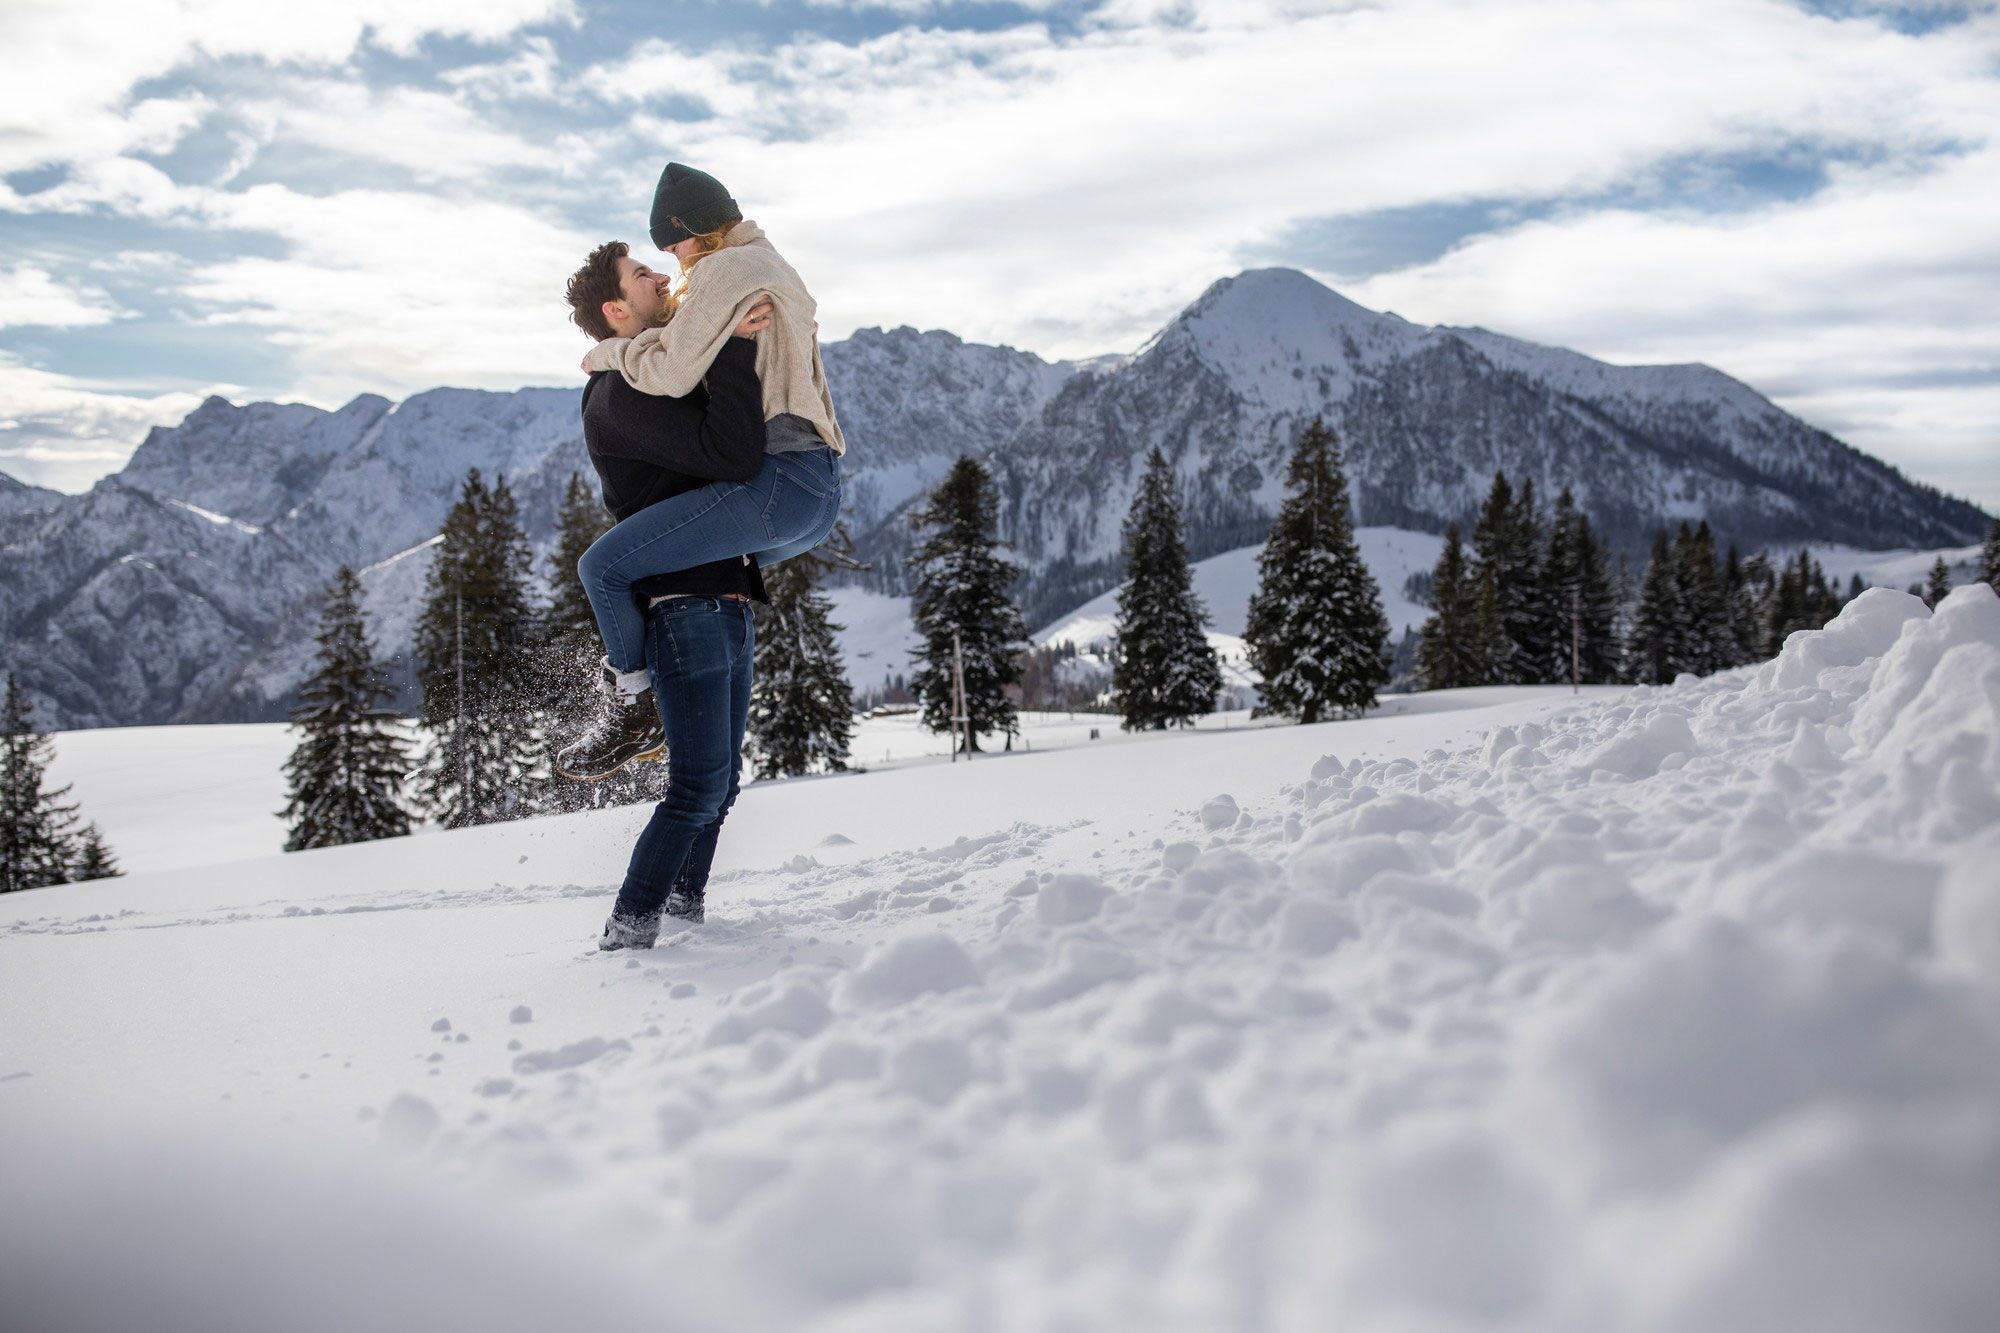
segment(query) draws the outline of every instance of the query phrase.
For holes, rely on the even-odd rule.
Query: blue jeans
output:
[[[610,666],[621,673],[646,669],[646,619],[631,589],[637,580],[732,557],[754,555],[765,568],[815,548],[830,533],[838,516],[841,495],[839,459],[829,448],[767,454],[757,477],[748,483],[714,483],[658,502],[624,519],[590,546],[579,562],[578,572],[599,627]]]
[[[720,828],[739,791],[740,759],[751,691],[754,624],[748,602],[728,598],[685,595],[658,604],[645,613],[645,656],[667,741],[668,785],[637,842],[615,908],[620,915],[643,916],[659,912],[670,890],[678,885],[699,901],[707,881]]]

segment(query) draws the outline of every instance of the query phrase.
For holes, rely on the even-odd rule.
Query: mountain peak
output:
[[[1371,311],[1297,269],[1279,267],[1248,270],[1215,282],[1156,338],[1154,347],[1184,347],[1233,386],[1264,406],[1285,412],[1312,412],[1344,397],[1358,369],[1406,355],[1425,331],[1401,319]]]
[[[1214,282],[1188,310],[1188,315],[1245,317],[1261,321],[1276,319],[1304,319],[1316,324],[1357,324],[1365,327],[1384,320],[1402,321],[1364,307],[1302,271],[1285,267],[1250,269]]]

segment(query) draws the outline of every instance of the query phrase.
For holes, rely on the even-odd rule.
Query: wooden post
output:
[[[462,592],[454,592],[455,633],[456,705],[455,740],[460,749],[461,789],[461,812],[465,811],[470,798],[469,752],[465,731],[465,696],[462,608]]]
[[[1571,601],[1572,623],[1572,674],[1573,694],[1580,693],[1580,589],[1573,587]]]
[[[966,757],[969,761],[972,752],[970,744],[971,732],[963,677],[962,646],[959,632],[955,627],[953,641],[953,725],[954,763],[957,753],[959,729],[963,726]]]

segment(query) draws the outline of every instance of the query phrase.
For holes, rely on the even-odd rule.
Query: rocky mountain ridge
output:
[[[1495,468],[1533,479],[1546,496],[1565,483],[1613,540],[1636,549],[1658,522],[1700,515],[1743,545],[1831,542],[1866,548],[1941,546],[1977,540],[1986,517],[1786,414],[1746,386],[1704,365],[1620,367],[1478,329],[1422,326],[1357,305],[1299,272],[1256,269],[1215,284],[1134,355],[1063,363],[934,331],[865,329],[823,350],[849,447],[846,516],[878,589],[901,591],[911,507],[962,452],[989,460],[1003,494],[1002,532],[1026,571],[1022,594],[1032,623],[1045,623],[1116,583],[1119,529],[1147,449],[1161,446],[1181,477],[1196,558],[1258,542],[1281,494],[1285,454],[1307,419],[1324,415],[1346,449],[1360,523],[1434,531],[1473,512]],[[372,625],[385,655],[406,654],[435,534],[468,466],[509,478],[544,575],[558,495],[571,471],[588,473],[573,387],[494,392],[442,388],[396,402],[366,394],[338,409],[208,399],[178,426],[153,430],[123,470],[76,497],[0,480],[0,667],[20,672],[45,723],[70,726],[281,717],[308,665],[321,588],[341,562],[362,567]]]

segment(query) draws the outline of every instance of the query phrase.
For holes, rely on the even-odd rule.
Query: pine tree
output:
[[[1496,473],[1471,535],[1477,569],[1490,576],[1497,627],[1502,647],[1494,679],[1501,683],[1534,683],[1544,679],[1552,653],[1552,633],[1540,585],[1537,554],[1539,520],[1534,509],[1531,483],[1518,497],[1502,471]]]
[[[1843,601],[1851,601],[1860,595],[1867,587],[1859,571],[1855,571],[1851,576]]]
[[[1510,632],[1513,657],[1512,675],[1523,683],[1540,683],[1569,678],[1567,618],[1547,594],[1548,580],[1542,567],[1549,535],[1537,502],[1534,481],[1525,478],[1515,500],[1511,522],[1511,541],[1521,581],[1530,590],[1517,607],[1517,620]]]
[[[121,876],[122,872],[96,824],[92,822],[86,825],[77,840],[69,877],[73,883]]]
[[[1678,655],[1683,632],[1677,619],[1683,606],[1676,561],[1664,529],[1657,530],[1650,557],[1642,577],[1640,596],[1627,648],[1627,675],[1637,684],[1670,684],[1679,669]]]
[[[536,723],[530,666],[537,637],[527,591],[529,553],[511,493],[501,479],[489,490],[476,468],[471,470],[447,519],[431,572],[417,635],[418,676],[423,690],[423,725],[434,738],[421,781],[424,802],[447,828],[483,823],[524,812],[538,777]]]
[[[1250,661],[1261,677],[1259,714],[1279,714],[1312,723],[1331,713],[1359,714],[1374,704],[1377,690],[1387,681],[1387,625],[1376,583],[1359,556],[1338,444],[1332,432],[1317,418],[1304,430],[1288,464],[1288,492],[1259,559],[1260,582],[1249,606],[1245,638]]]
[[[1676,654],[1676,670],[1708,675],[1727,664],[1727,610],[1723,592],[1723,580],[1717,568],[1712,534],[1705,520],[1691,531],[1686,523],[1680,524],[1674,547],[1676,581],[1680,591],[1678,648]]]
[[[597,659],[602,653],[600,631],[578,575],[578,564],[589,547],[613,525],[610,516],[580,473],[571,472],[558,508],[555,541],[548,558],[548,575],[552,595],[542,621],[552,661],[551,674],[567,677],[570,687],[565,693],[574,694],[578,677],[589,683],[597,677]]]
[[[1479,588],[1467,563],[1458,525],[1447,525],[1444,546],[1431,575],[1431,615],[1420,629],[1416,669],[1424,689],[1457,688],[1488,683],[1495,668],[1481,640]]]
[[[401,796],[401,785],[411,764],[398,719],[385,705],[393,694],[384,672],[371,655],[361,603],[361,585],[353,570],[343,565],[337,573],[321,616],[316,669],[304,686],[290,721],[301,737],[285,766],[290,800],[280,816],[289,823],[288,852],[407,835],[411,822]]]
[[[544,754],[560,747],[583,730],[602,705],[599,687],[604,649],[599,628],[577,571],[584,552],[613,525],[611,516],[582,474],[572,471],[557,510],[555,539],[546,564],[549,599],[537,619],[539,646],[529,665]],[[663,765],[634,762],[595,782],[576,782],[552,774],[547,784],[536,784],[535,804],[543,809],[570,811],[657,800],[666,772]]]
[[[1930,569],[1923,597],[1926,605],[1934,610],[1948,594],[1951,588],[1950,571],[1943,557],[1939,555]]]
[[[1821,629],[1838,614],[1841,608],[1840,600],[1826,578],[1823,569],[1808,550],[1802,550],[1800,558],[1801,584],[1804,591],[1804,628],[1816,630]]]
[[[0,893],[70,882],[78,851],[74,805],[63,801],[70,788],[44,789],[45,773],[53,757],[53,743],[32,729],[31,708],[17,679],[9,672],[0,713],[0,837]]]
[[[1770,618],[1775,608],[1778,580],[1767,557],[1760,553],[1741,562],[1738,580],[1730,600],[1731,637],[1740,664],[1762,660],[1769,655],[1766,650],[1770,636]]]
[[[1125,730],[1164,729],[1170,724],[1187,725],[1212,710],[1223,683],[1220,663],[1204,632],[1206,614],[1193,588],[1173,470],[1157,446],[1149,454],[1139,488],[1122,529],[1127,580],[1117,596],[1117,653],[1112,682],[1114,706],[1122,715]]]
[[[2000,593],[2000,518],[1995,518],[1991,525],[1982,550],[1979,578]]]
[[[1541,591],[1538,599],[1546,608],[1553,628],[1549,646],[1550,657],[1539,679],[1585,683],[1606,683],[1616,678],[1618,666],[1615,638],[1617,606],[1608,568],[1608,553],[1598,544],[1587,517],[1578,510],[1567,487],[1559,495],[1548,527],[1540,567]]]
[[[801,775],[821,769],[833,772],[845,771],[854,730],[853,692],[841,662],[831,600],[817,589],[826,562],[815,552],[786,561],[764,573],[770,605],[758,612],[749,726],[756,775],[760,778]],[[844,530],[835,534],[838,547],[847,546]]]
[[[1618,635],[1620,594],[1611,566],[1610,549],[1597,538],[1586,515],[1577,514],[1575,541],[1578,595],[1576,603],[1580,681],[1584,684],[1609,684],[1620,679],[1621,646]]]
[[[913,587],[912,616],[924,642],[918,653],[921,665],[909,682],[921,700],[923,723],[934,732],[951,731],[955,632],[960,643],[969,734],[962,746],[977,752],[979,735],[999,731],[1010,740],[1018,731],[1016,707],[1005,691],[1020,678],[1019,653],[1026,649],[1027,629],[1009,593],[1019,569],[996,551],[997,493],[986,467],[970,457],[960,457],[914,517],[918,543],[907,564]]]

